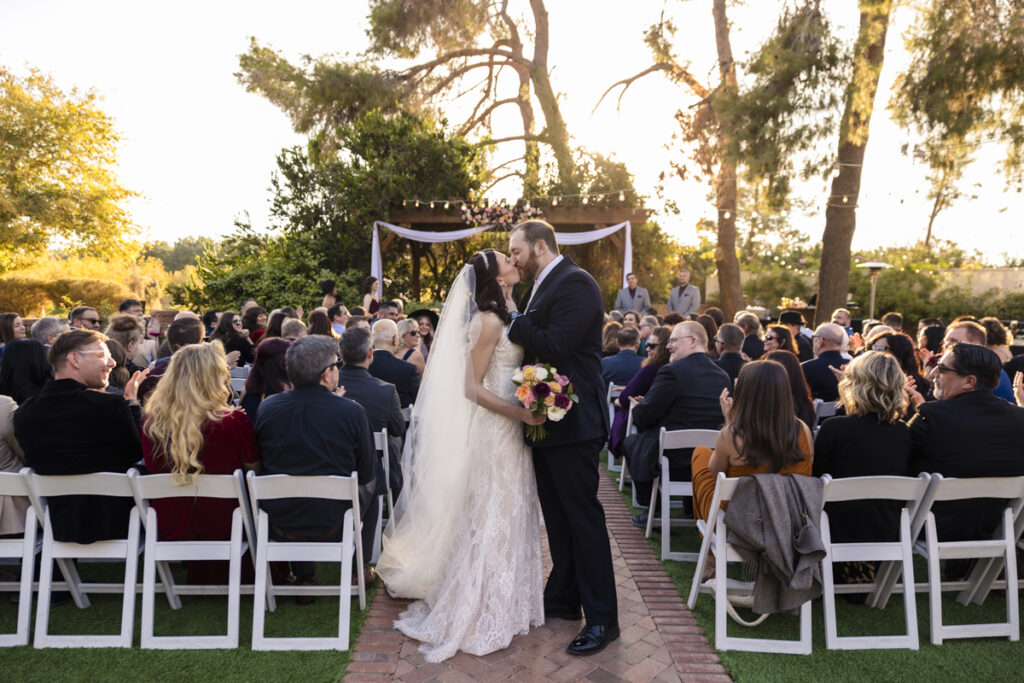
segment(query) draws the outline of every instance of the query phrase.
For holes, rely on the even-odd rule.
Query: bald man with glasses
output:
[[[646,396],[634,397],[633,422],[639,433],[626,437],[624,449],[630,473],[635,483],[638,502],[648,504],[656,511],[657,501],[651,501],[653,479],[659,475],[658,444],[660,429],[719,429],[724,422],[719,398],[724,390],[731,389],[732,381],[727,373],[715,364],[706,352],[708,339],[704,326],[688,320],[675,326],[669,339],[670,362],[659,370]],[[691,480],[690,463],[692,448],[665,452],[670,464],[670,475],[673,481],[687,481]],[[645,527],[648,516],[644,513],[633,517],[633,525]]]

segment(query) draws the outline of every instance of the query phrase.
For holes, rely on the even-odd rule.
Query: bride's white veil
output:
[[[383,535],[383,549],[377,567],[391,596],[422,599],[438,577],[458,516],[464,512],[470,461],[469,434],[478,407],[474,399],[471,351],[478,331],[473,324],[477,308],[475,300],[475,278],[472,266],[466,265],[455,279],[443,308],[415,403],[403,453],[403,490],[395,505],[395,512]]]

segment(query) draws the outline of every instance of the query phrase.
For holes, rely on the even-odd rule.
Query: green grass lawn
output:
[[[136,599],[134,648],[64,649],[5,648],[1,650],[3,679],[13,681],[38,681],[213,680],[224,681],[247,680],[342,681],[352,652],[254,652],[250,649],[253,597],[242,595],[240,614],[240,646],[234,650],[140,650],[141,594]],[[226,633],[227,596],[182,596],[182,610],[171,610],[163,594],[156,595],[155,635],[206,635]],[[336,636],[338,625],[338,600],[319,596],[313,605],[297,605],[292,597],[278,597],[276,612],[266,614],[267,636]],[[91,607],[81,611],[73,603],[51,608],[50,633],[117,633],[120,624],[121,596],[93,594]],[[84,564],[79,567],[84,580],[119,581],[123,575],[123,565]],[[0,593],[0,629],[8,633],[16,628],[17,605],[9,602],[10,593]],[[354,648],[366,614],[358,610],[358,601],[353,598],[349,648]],[[318,565],[320,583],[337,582],[338,565]],[[373,593],[368,594],[367,612]]]
[[[949,640],[939,647],[930,643],[928,598],[926,593],[916,595],[920,651],[886,650],[830,651],[825,648],[824,620],[821,599],[814,602],[812,626],[813,650],[810,656],[719,651],[723,665],[737,681],[783,680],[788,681],[936,681],[945,680],[1008,681],[1024,679],[1024,643],[992,638],[982,639]],[[903,595],[895,594],[884,611],[850,604],[841,598],[837,598],[837,623],[840,636],[897,634],[904,632]],[[946,593],[943,600],[943,621],[948,624],[1005,620],[1005,597],[994,592],[983,605],[965,607],[954,602],[955,593]],[[772,615],[759,627],[749,630],[730,621],[729,634],[744,637],[784,638],[797,639],[799,631],[797,616]],[[684,600],[688,597],[695,568],[694,563],[665,561],[664,566]],[[714,597],[702,593],[696,604],[694,615],[709,641],[714,646]],[[674,528],[672,550],[698,551],[700,543],[696,530],[691,528]],[[915,559],[915,581],[927,581],[927,571],[921,557]],[[650,541],[659,557],[661,540],[659,529],[655,528]],[[629,505],[630,493],[627,485],[622,497]]]

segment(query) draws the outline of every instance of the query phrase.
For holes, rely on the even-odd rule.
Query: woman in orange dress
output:
[[[813,441],[810,428],[794,415],[793,401],[786,369],[777,362],[765,360],[746,363],[738,374],[732,398],[724,390],[721,397],[725,426],[720,430],[714,451],[705,447],[695,448],[692,458],[692,477],[695,516],[699,519],[707,519],[714,494],[718,472],[723,472],[729,477],[739,477],[753,474],[768,473],[812,475]]]

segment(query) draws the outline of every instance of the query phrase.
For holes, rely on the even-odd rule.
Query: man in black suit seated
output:
[[[620,386],[626,385],[640,369],[643,360],[637,353],[640,343],[638,330],[630,326],[624,326],[618,330],[616,338],[617,345],[619,350],[617,354],[602,359],[602,378],[606,384],[609,383]]]
[[[742,355],[741,350],[744,339],[743,329],[732,323],[724,323],[718,330],[715,341],[719,356],[714,362],[729,375],[731,382],[735,382],[741,368],[747,361]]]
[[[266,398],[260,405],[255,427],[262,454],[262,474],[271,474],[348,476],[357,471],[360,484],[361,537],[364,549],[369,549],[374,537],[378,506],[374,444],[369,420],[365,410],[355,401],[336,395],[339,374],[336,342],[329,336],[311,335],[292,342],[286,354],[286,369],[293,389]],[[261,502],[261,507],[269,513],[269,537],[275,541],[332,541],[342,539],[342,518],[351,505],[347,501],[296,498]],[[315,567],[313,562],[292,562],[293,571],[304,586],[315,584]],[[310,602],[308,596],[299,596],[298,602]],[[367,579],[374,581],[373,573],[367,569]]]
[[[745,337],[742,346],[742,352],[750,360],[756,360],[764,354],[764,343],[761,337],[762,328],[760,321],[757,316],[752,313],[744,312],[737,317],[735,323],[743,330]]]
[[[802,314],[799,311],[790,310],[781,312],[779,318],[779,324],[784,325],[789,329],[797,346],[798,352],[798,357],[801,362],[805,362],[814,359],[812,340],[802,332],[804,322]]]
[[[344,365],[340,371],[339,384],[345,388],[345,396],[359,403],[367,413],[374,433],[387,428],[389,442],[388,455],[390,482],[383,482],[383,467],[378,473],[378,490],[383,491],[385,485],[389,484],[394,498],[398,497],[402,487],[402,475],[400,458],[405,430],[405,423],[397,390],[394,385],[372,376],[368,370],[373,360],[373,353],[370,330],[358,327],[344,331],[340,339],[340,348]]]
[[[398,340],[397,326],[393,320],[382,319],[375,322],[371,329],[374,352],[373,361],[369,367],[369,374],[396,386],[399,396],[402,409],[414,402],[419,389],[420,379],[416,366],[394,356],[393,351],[397,348]]]
[[[106,336],[94,330],[72,330],[57,337],[49,353],[49,360],[54,370],[54,379],[47,382],[39,394],[25,401],[13,417],[15,435],[24,452],[26,464],[42,475],[66,475],[102,472],[125,472],[143,459],[139,429],[140,415],[136,394],[143,372],[136,372],[126,386],[124,396],[105,393],[109,374],[115,364],[105,344]],[[63,496],[50,501],[51,521],[55,540],[88,543],[101,540],[125,538],[128,530],[128,514],[134,503],[132,499],[89,496]]]
[[[813,339],[813,349],[816,357],[812,360],[802,363],[802,368],[813,398],[832,403],[838,399],[838,379],[830,368],[840,368],[848,361],[840,354],[847,341],[846,333],[840,325],[833,323],[823,323],[816,328]]]
[[[674,430],[687,429],[719,429],[724,421],[719,400],[724,390],[731,389],[732,383],[727,373],[716,365],[707,355],[707,335],[703,326],[696,322],[688,321],[676,325],[669,340],[670,363],[660,368],[646,396],[634,398],[640,401],[633,410],[633,422],[639,433],[627,437],[624,443],[627,464],[636,489],[638,503],[650,505],[656,511],[657,497],[652,495],[652,481],[660,472],[658,446],[660,429]],[[692,448],[666,452],[670,465],[670,476],[675,481],[691,480],[690,463]],[[633,517],[634,525],[645,528],[648,514],[644,513]]]
[[[1001,366],[998,356],[984,346],[957,342],[946,351],[932,373],[935,401],[920,404],[909,424],[913,443],[908,475],[915,476],[920,472],[939,473],[946,477],[988,477],[1024,475],[1024,460],[1021,450],[1024,439],[1024,409],[996,397],[993,392],[999,381]],[[967,501],[937,502],[933,507],[940,541],[953,541],[989,538],[999,525],[1006,501],[980,499]]]

